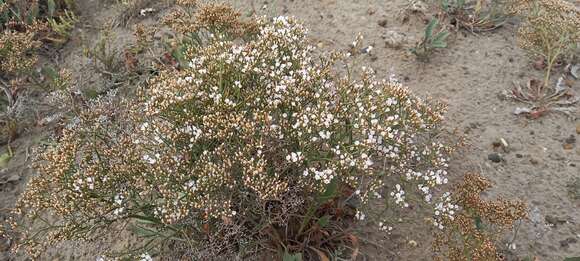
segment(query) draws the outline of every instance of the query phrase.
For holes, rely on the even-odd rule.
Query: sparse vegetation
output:
[[[565,64],[565,60],[571,61],[574,52],[578,49],[580,41],[580,11],[572,4],[562,0],[537,0],[533,1],[513,0],[510,7],[511,12],[523,18],[524,22],[518,30],[519,45],[533,56],[541,58],[539,66],[545,70],[543,82],[532,78],[525,87],[518,84],[510,91],[506,93],[506,97],[528,104],[528,107],[516,109],[515,114],[524,114],[529,115],[533,118],[537,118],[549,111],[563,112],[573,118],[576,109],[572,106],[580,102],[580,97],[575,95],[571,88],[564,83],[566,78],[565,72],[555,85],[551,80],[554,68],[557,62]]]
[[[505,8],[501,1],[494,0],[490,1],[482,0],[469,1],[463,0],[442,0],[440,5],[442,10],[448,15],[450,16],[450,23],[460,28],[465,29],[471,32],[476,33],[494,30],[502,26],[505,21],[507,14],[505,14]]]
[[[329,38],[318,32],[347,19],[329,10],[314,14],[315,37],[310,38],[306,27],[293,16],[252,16],[266,11],[265,5],[244,15],[229,5],[213,1],[181,0],[104,0],[97,15],[83,12],[95,3],[70,0],[0,0],[0,193],[14,188],[13,200],[0,207],[0,251],[11,250],[10,258],[54,259],[65,258],[47,250],[84,242],[78,252],[89,252],[97,260],[280,260],[285,261],[406,259],[432,244],[431,252],[423,255],[438,260],[505,260],[505,254],[515,254],[521,223],[533,222],[534,227],[566,225],[566,217],[550,218],[531,201],[530,221],[524,201],[488,198],[506,191],[491,188],[491,181],[478,174],[447,173],[472,168],[473,157],[453,154],[466,141],[484,143],[485,130],[472,141],[456,134],[462,127],[466,136],[494,120],[494,126],[504,126],[506,117],[485,117],[452,131],[446,129],[467,116],[443,123],[447,105],[415,95],[406,86],[453,101],[461,90],[441,85],[469,86],[462,78],[475,79],[462,108],[451,112],[456,116],[484,105],[496,112],[498,101],[472,95],[503,84],[497,77],[514,77],[519,53],[456,42],[448,57],[441,51],[440,67],[407,61],[411,52],[418,61],[428,62],[437,51],[447,48],[450,31],[461,41],[474,37],[499,49],[511,41],[495,41],[512,34],[513,23],[497,31],[511,15],[519,17],[518,44],[536,58],[535,68],[545,70],[544,80],[533,79],[503,94],[529,106],[515,110],[536,119],[548,111],[564,112],[573,119],[579,99],[574,91],[580,25],[578,8],[562,0],[435,0],[432,9],[422,0],[394,1],[405,8],[405,21],[392,21],[393,11],[370,7],[365,14],[386,30],[385,47],[377,43],[381,36],[370,35],[365,25],[351,45],[344,44],[341,27]],[[490,164],[479,164],[480,171],[494,180],[511,181],[504,173],[522,165],[524,173],[544,162],[525,144],[510,146],[515,137],[504,129],[491,145]],[[575,136],[567,135],[563,145],[557,144],[566,163],[562,176],[574,169]],[[562,191],[574,205],[578,198],[578,179],[571,179]],[[485,60],[484,64],[515,63],[495,70],[478,68],[472,57]],[[299,3],[285,2],[281,12],[291,14]],[[412,39],[420,39],[411,49],[398,50]],[[577,242],[567,237],[560,245],[563,249]],[[383,75],[388,64],[388,79],[379,79],[373,68]],[[538,141],[545,153],[555,149]],[[563,74],[552,87],[554,72]],[[570,125],[557,123],[559,133]],[[436,72],[440,80],[426,76]],[[15,202],[10,212],[3,208]]]
[[[447,47],[447,43],[446,40],[449,35],[449,33],[445,27],[445,26],[440,25],[438,19],[435,18],[430,21],[425,29],[423,39],[417,43],[415,47],[410,50],[420,61],[428,61],[433,53],[436,49],[442,49]]]
[[[539,56],[543,58],[545,63],[545,76],[543,82],[544,86],[549,88],[552,87],[550,80],[555,63],[560,59],[567,58],[577,49],[580,42],[580,12],[573,4],[563,0],[513,0],[511,8],[512,12],[522,17],[524,21],[518,32],[518,38],[520,46],[535,56]]]

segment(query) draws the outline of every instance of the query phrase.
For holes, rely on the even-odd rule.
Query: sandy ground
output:
[[[516,22],[510,21],[497,31],[475,35],[461,31],[449,38],[449,48],[435,54],[429,63],[418,63],[407,51],[421,36],[426,21],[420,15],[411,15],[406,23],[402,22],[401,12],[407,4],[407,0],[285,0],[273,1],[229,0],[246,13],[253,11],[266,15],[288,15],[300,18],[311,30],[310,34],[314,44],[325,50],[337,49],[346,50],[359,32],[365,37],[364,46],[373,45],[372,53],[363,57],[364,63],[377,71],[379,76],[386,77],[393,73],[417,94],[441,100],[449,104],[446,125],[448,129],[456,129],[466,137],[469,145],[455,157],[451,166],[452,176],[456,178],[467,172],[478,172],[493,181],[495,187],[487,195],[491,197],[499,196],[510,199],[522,199],[530,209],[530,219],[522,223],[514,242],[516,248],[509,250],[510,259],[520,260],[526,257],[560,261],[567,257],[580,256],[580,200],[572,198],[567,188],[580,174],[580,145],[577,141],[571,149],[563,149],[564,140],[572,136],[577,137],[576,128],[580,121],[577,107],[574,120],[559,114],[549,114],[539,119],[533,120],[513,115],[513,111],[519,104],[499,98],[502,91],[511,88],[514,81],[524,82],[531,77],[541,78],[543,72],[532,70],[529,57],[517,47],[515,34]],[[403,223],[390,235],[366,233],[365,250],[370,253],[360,258],[368,260],[431,260],[428,249],[430,248],[429,227],[420,220],[410,223]],[[27,148],[44,136],[42,131],[34,131],[15,142],[17,155],[7,168],[0,172],[0,217],[22,191],[31,172],[25,162]],[[96,10],[83,13],[83,24],[102,23],[112,16],[110,9],[94,1],[86,0],[84,10]],[[46,260],[95,260],[91,253],[83,254],[72,245],[52,252]],[[78,70],[82,70],[80,44],[73,39],[63,51],[64,64]],[[499,164],[488,160],[488,154],[496,152],[492,144],[502,138],[509,143],[508,152],[501,151],[503,160]],[[401,33],[406,39],[401,48],[388,47],[382,37],[390,31]],[[0,260],[9,259],[6,252],[7,241],[0,244]],[[130,30],[120,28],[117,35],[130,34]],[[94,37],[97,33],[85,28],[88,37]],[[575,81],[574,89],[580,93],[580,81]],[[417,242],[416,247],[408,244],[410,240]],[[373,231],[362,226],[361,231]]]

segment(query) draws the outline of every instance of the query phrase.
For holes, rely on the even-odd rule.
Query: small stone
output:
[[[371,52],[374,48],[371,44],[370,46],[368,46],[364,48],[363,48],[359,51],[364,54],[370,54]]]
[[[536,159],[532,158],[531,160],[530,158],[530,163],[533,165],[535,165],[539,164],[539,161]]]
[[[574,144],[576,141],[576,137],[574,135],[570,135],[569,137],[565,139],[565,143]]]
[[[408,244],[412,247],[417,247],[418,243],[416,241],[412,240],[408,241]]]
[[[378,21],[378,25],[382,27],[386,27],[387,25],[387,19],[382,19]]]
[[[514,155],[517,157],[515,158],[523,158],[523,155],[518,153]]]
[[[509,151],[509,145],[505,139],[501,138],[499,140],[492,142],[492,147],[493,145],[494,150],[501,149],[504,151],[502,152],[508,153]]]
[[[370,15],[372,15],[376,13],[376,10],[374,8],[370,8],[367,10],[367,14]]]
[[[488,155],[488,159],[491,161],[495,163],[499,163],[502,162],[503,158],[502,157],[499,153],[492,153]]]
[[[574,144],[576,143],[576,137],[574,135],[570,135],[569,137],[564,140],[563,148],[566,150],[570,150],[574,148]]]

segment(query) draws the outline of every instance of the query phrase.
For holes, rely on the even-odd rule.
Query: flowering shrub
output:
[[[395,209],[432,201],[434,188],[446,183],[447,157],[452,148],[434,138],[445,106],[429,104],[414,96],[396,80],[377,80],[367,67],[357,80],[335,74],[332,66],[342,57],[339,53],[316,58],[313,46],[307,45],[307,30],[292,18],[257,19],[243,23],[238,13],[225,6],[212,4],[202,8],[193,21],[178,20],[193,26],[182,27],[180,46],[187,63],[178,70],[168,69],[152,80],[135,101],[114,102],[114,98],[95,101],[68,126],[52,145],[46,146],[40,154],[37,163],[39,175],[31,180],[14,213],[25,217],[22,222],[11,222],[19,243],[30,255],[38,256],[45,247],[70,239],[91,240],[129,228],[133,233],[146,239],[129,253],[136,258],[145,252],[155,255],[208,259],[231,254],[241,256],[261,254],[265,252],[293,252],[291,240],[271,244],[278,228],[291,226],[290,221],[302,216],[295,231],[298,236],[311,232],[313,224],[323,227],[344,217],[337,212],[320,211],[333,199],[332,204],[358,199],[361,204],[350,204],[358,220],[378,216],[381,228],[388,228],[392,218],[383,213],[396,213]],[[370,207],[370,199],[380,199],[384,208]],[[439,208],[451,217],[450,206],[446,205]]]
[[[510,11],[522,17],[524,22],[518,31],[518,35],[519,45],[524,49],[533,55],[538,56],[544,59],[546,67],[544,82],[545,87],[550,86],[549,81],[553,67],[559,59],[567,58],[577,50],[580,39],[580,11],[573,3],[563,0],[511,0]]]

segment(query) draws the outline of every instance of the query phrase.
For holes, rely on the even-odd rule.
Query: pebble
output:
[[[564,140],[563,148],[566,150],[570,150],[574,148],[574,144],[576,143],[576,137],[574,135],[570,135],[569,137]]]
[[[387,25],[387,19],[383,19],[378,21],[378,25],[382,27],[386,27]]]
[[[500,138],[499,140],[492,142],[492,145],[494,149],[502,149],[505,153],[509,152],[509,144],[507,142],[504,138]]]
[[[502,156],[498,153],[492,153],[488,155],[488,160],[489,160],[495,163],[499,163],[503,161],[503,160]]]

